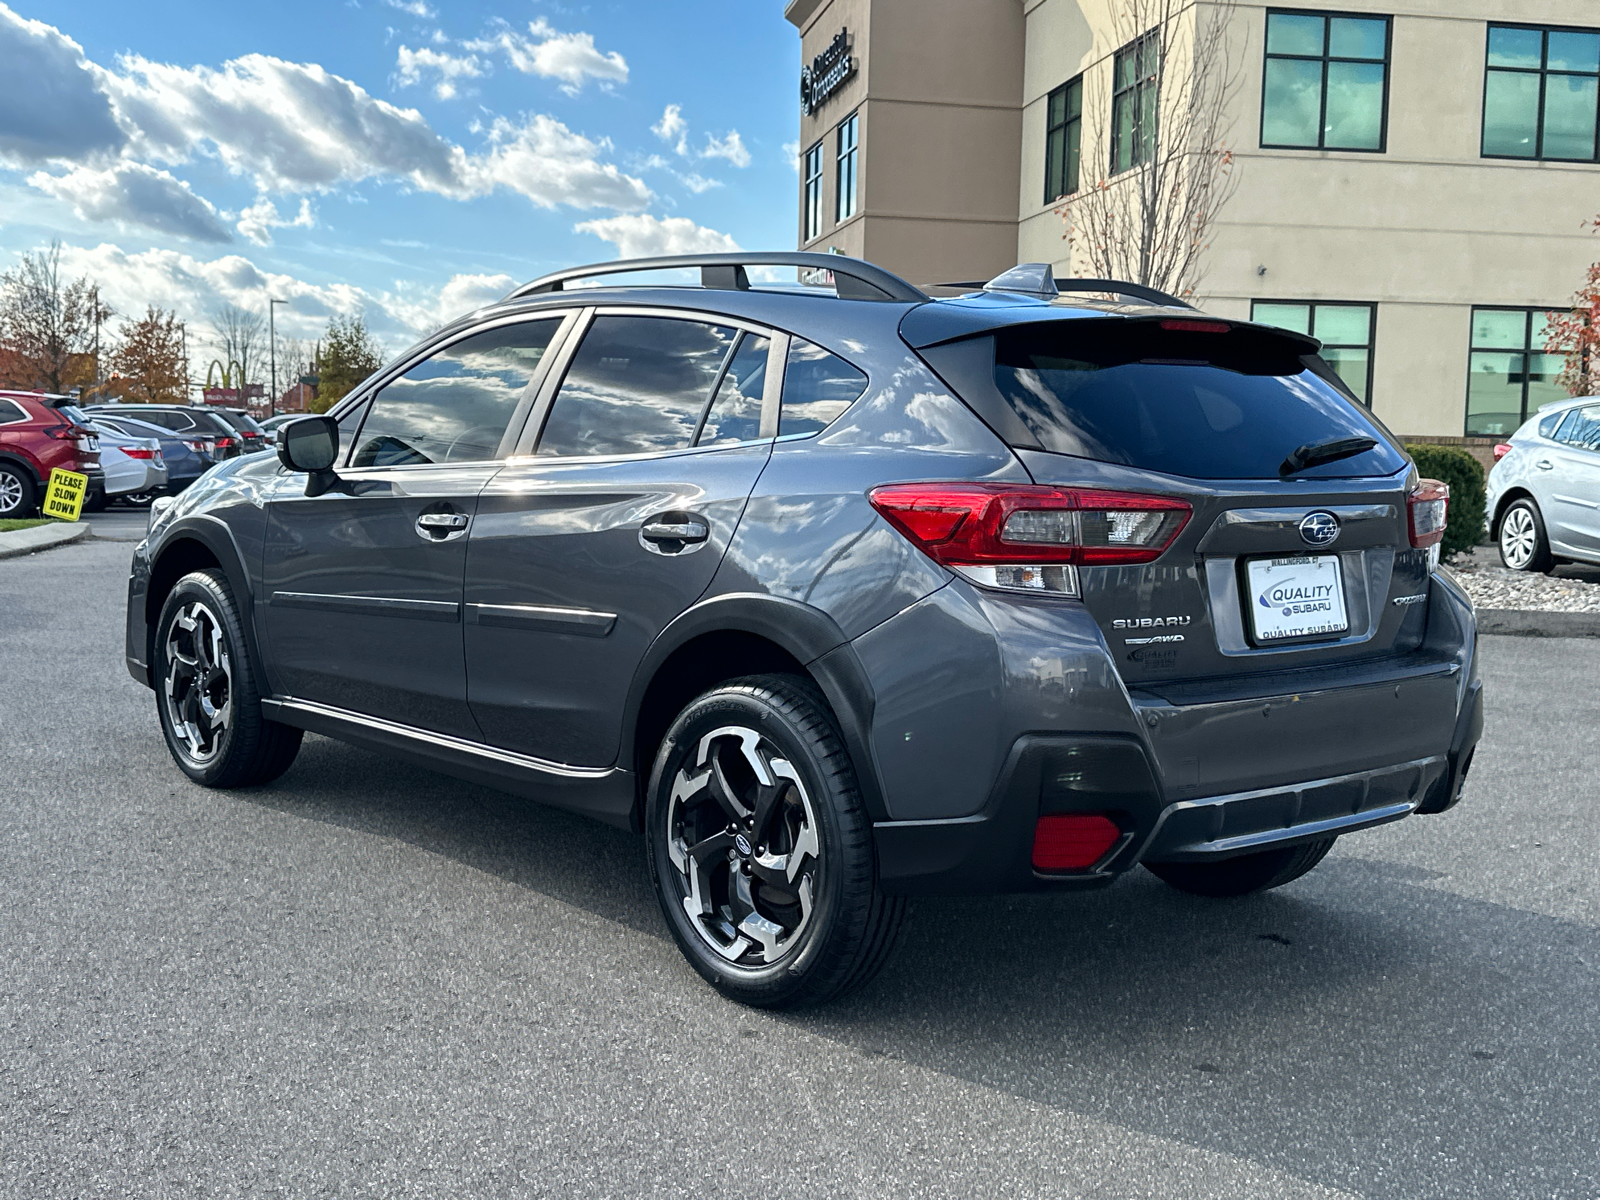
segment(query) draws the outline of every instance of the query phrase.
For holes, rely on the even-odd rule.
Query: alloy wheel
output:
[[[9,516],[19,510],[23,501],[23,481],[10,471],[2,471],[0,475],[0,517]]]
[[[169,628],[166,643],[167,670],[164,685],[164,700],[171,729],[186,757],[197,766],[205,766],[218,756],[231,722],[233,689],[230,663],[221,622],[207,605],[196,600],[179,607]]]
[[[734,965],[753,968],[770,967],[796,948],[811,920],[818,891],[821,848],[816,812],[798,772],[775,745],[758,731],[742,726],[723,726],[701,737],[694,755],[674,776],[667,812],[667,851],[678,878],[681,902],[697,935],[719,956]]]
[[[1534,556],[1538,536],[1532,513],[1525,507],[1515,507],[1504,518],[1500,534],[1500,545],[1502,556],[1509,567],[1519,570],[1526,568]]]

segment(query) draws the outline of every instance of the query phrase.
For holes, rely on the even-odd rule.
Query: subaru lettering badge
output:
[[[1332,544],[1338,537],[1340,530],[1339,521],[1331,512],[1317,511],[1306,515],[1299,524],[1299,530],[1302,540],[1312,547],[1324,547]]]

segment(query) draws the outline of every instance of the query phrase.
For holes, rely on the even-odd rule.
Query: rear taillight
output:
[[[1496,463],[1502,459],[1511,451],[1512,447],[1509,443],[1501,443],[1493,445],[1493,458]]]
[[[869,497],[876,510],[934,560],[985,586],[1076,595],[1078,566],[1140,564],[1155,560],[1168,548],[1192,515],[1190,504],[1170,497],[1058,488],[1047,486],[934,482],[886,485],[872,490]]]
[[[214,443],[215,448],[220,451],[232,450],[238,445],[238,441],[234,437],[224,436],[216,439]]]
[[[1102,814],[1061,814],[1041,816],[1037,821],[1032,853],[1032,862],[1035,869],[1042,872],[1084,870],[1097,864],[1122,836],[1122,830],[1111,820]]]
[[[145,460],[156,460],[159,456],[158,451],[148,448],[136,446],[120,446],[121,452],[131,458]]]
[[[1418,548],[1436,546],[1442,541],[1447,523],[1449,486],[1439,481],[1430,479],[1420,479],[1408,496],[1409,531],[1411,544]]]

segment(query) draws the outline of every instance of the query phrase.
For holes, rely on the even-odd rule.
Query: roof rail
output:
[[[930,299],[924,292],[899,277],[871,263],[847,256],[813,252],[735,252],[616,260],[572,268],[548,274],[516,288],[505,297],[506,301],[538,294],[561,292],[570,281],[604,275],[670,269],[701,268],[701,287],[726,290],[750,290],[747,266],[791,266],[831,272],[838,297],[844,299],[920,303]]]
[[[1126,296],[1158,305],[1194,308],[1189,302],[1148,286],[1118,280],[1056,277],[1051,280],[1056,292],[1093,293],[1099,292]],[[966,288],[1011,291],[1048,298],[1049,290],[1041,287],[1043,280],[1024,276],[1025,270],[1037,264],[1023,264],[986,283],[981,281],[962,281],[933,285],[944,288]]]

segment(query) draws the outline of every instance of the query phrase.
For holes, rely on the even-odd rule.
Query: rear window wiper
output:
[[[1285,477],[1310,468],[1364,453],[1376,447],[1378,443],[1373,437],[1357,436],[1330,440],[1320,443],[1302,445],[1289,454],[1279,468],[1280,477]]]

